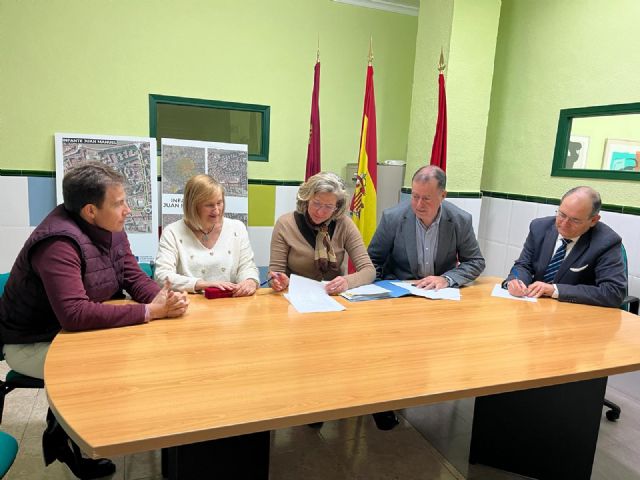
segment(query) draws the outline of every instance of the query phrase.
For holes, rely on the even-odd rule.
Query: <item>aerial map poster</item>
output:
[[[172,139],[163,138],[161,142],[162,154],[162,224],[165,226],[183,217],[182,203],[184,187],[188,179],[194,175],[203,173],[211,175],[223,185],[225,190],[225,217],[233,218],[243,221],[246,226],[248,219],[248,190],[247,171],[248,149],[246,145]]]
[[[63,203],[62,178],[68,169],[83,162],[93,160],[103,162],[123,174],[126,180],[125,188],[127,199],[131,212],[126,220],[125,227],[133,253],[140,262],[149,262],[155,259],[158,243],[157,175],[156,138],[56,133],[55,138],[57,204]]]

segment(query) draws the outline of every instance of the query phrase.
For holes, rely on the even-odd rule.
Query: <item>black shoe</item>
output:
[[[318,429],[322,428],[324,422],[316,422],[308,424],[309,427],[314,429]]]
[[[378,429],[385,431],[391,430],[400,423],[393,411],[386,411],[384,412],[374,413],[373,417]]]
[[[42,442],[45,465],[48,465],[57,460],[67,464],[75,476],[83,480],[90,480],[112,475],[116,469],[115,465],[108,459],[91,459],[83,458],[80,449],[68,436],[59,424],[50,410],[47,415],[47,427],[43,435]]]

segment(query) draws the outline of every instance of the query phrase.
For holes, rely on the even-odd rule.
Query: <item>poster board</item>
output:
[[[184,187],[189,178],[198,174],[210,174],[224,186],[225,192],[225,217],[237,219],[248,225],[248,182],[247,173],[248,149],[247,145],[162,138],[161,142],[162,160],[162,223],[163,227],[182,218],[183,214],[182,204]]]
[[[56,182],[57,204],[63,203],[62,181],[65,172],[72,167],[87,161],[99,161],[108,165],[124,175],[127,199],[131,212],[125,223],[125,228],[133,253],[140,262],[150,262],[155,259],[158,246],[158,222],[156,141],[154,138],[64,133],[55,133]]]

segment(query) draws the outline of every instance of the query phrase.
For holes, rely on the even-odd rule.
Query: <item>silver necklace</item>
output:
[[[209,239],[208,235],[212,232],[215,227],[215,224],[208,232],[204,232],[206,231],[200,229],[200,230],[203,235],[203,241],[208,241]]]

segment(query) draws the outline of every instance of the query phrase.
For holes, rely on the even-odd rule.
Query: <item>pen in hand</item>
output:
[[[513,270],[513,274],[514,278],[517,282],[519,286],[524,293],[525,295],[527,289],[523,282],[519,279],[519,275],[517,270]]]
[[[267,285],[273,278],[272,276],[269,276],[265,281],[260,284],[260,287],[263,287]]]

